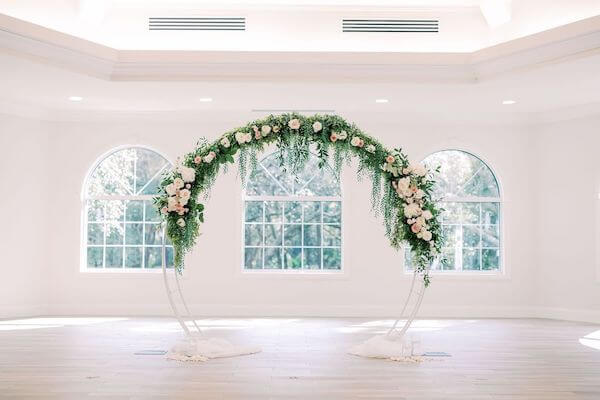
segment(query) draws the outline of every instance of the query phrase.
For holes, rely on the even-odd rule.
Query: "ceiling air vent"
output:
[[[437,33],[439,26],[439,20],[402,20],[380,19],[376,20],[360,19],[343,19],[343,32],[401,32],[405,33],[424,32],[432,32]]]
[[[229,31],[245,31],[245,17],[149,17],[149,30],[196,30]]]

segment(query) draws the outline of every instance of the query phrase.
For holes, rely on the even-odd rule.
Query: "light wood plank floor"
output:
[[[467,399],[538,400],[600,399],[600,325],[536,319],[431,320],[418,321],[413,331],[421,337],[423,351],[447,351],[453,357],[416,364],[406,364],[389,361],[359,358],[344,353],[350,346],[385,330],[391,320],[282,318],[278,319],[212,319],[200,320],[209,335],[218,335],[237,342],[261,345],[264,352],[255,355],[210,361],[205,363],[184,363],[165,360],[163,356],[133,354],[139,350],[166,349],[182,335],[172,319],[62,318],[37,318],[0,322],[0,399],[280,399]]]

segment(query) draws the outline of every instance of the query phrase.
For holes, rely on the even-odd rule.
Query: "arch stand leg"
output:
[[[167,359],[183,361],[206,361],[213,358],[232,357],[257,353],[261,351],[260,347],[252,346],[243,346],[235,345],[225,339],[219,338],[210,338],[206,336],[190,313],[189,309],[182,290],[177,271],[173,271],[175,286],[173,289],[169,283],[166,258],[166,247],[164,241],[165,233],[163,228],[162,259],[162,265],[163,279],[169,303],[173,313],[184,333],[185,337],[173,346],[166,356]],[[173,295],[176,292],[185,312],[184,316],[180,313],[175,299]],[[187,320],[191,322],[191,326],[188,326]]]
[[[415,362],[419,361],[419,355],[414,353],[414,343],[411,338],[406,334],[408,330],[415,318],[421,305],[424,296],[425,288],[423,280],[417,283],[420,277],[419,273],[415,270],[412,280],[410,289],[400,315],[386,334],[374,336],[362,343],[351,348],[348,353],[364,357],[390,359],[396,361],[404,361]]]

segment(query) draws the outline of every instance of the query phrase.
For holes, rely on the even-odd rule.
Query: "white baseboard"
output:
[[[39,316],[44,314],[45,307],[41,305],[0,305],[0,319],[15,318],[29,317],[34,316]]]
[[[210,305],[190,304],[190,310],[197,317],[352,317],[375,318],[393,318],[400,312],[399,307],[383,306],[360,306],[330,305],[326,307],[321,307],[301,305],[223,305],[216,304]],[[423,306],[418,315],[419,318],[543,318],[587,322],[600,323],[600,310],[582,310],[562,308],[527,307],[496,307],[474,306]],[[132,304],[61,304],[49,306],[47,315],[89,315],[148,316],[171,316],[172,313],[167,303],[138,305]]]

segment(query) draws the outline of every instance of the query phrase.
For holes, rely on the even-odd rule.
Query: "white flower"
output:
[[[203,161],[206,163],[211,163],[213,161],[216,156],[215,152],[211,151],[205,157],[204,155]]]
[[[183,218],[179,218],[176,222],[178,226],[183,227],[185,227],[186,224],[184,219]]]
[[[187,198],[179,198],[179,205],[181,206],[180,208],[186,205],[187,205],[188,201],[189,201],[189,197],[185,197]]]
[[[195,169],[190,167],[180,166],[179,171],[181,175],[184,182],[193,182],[195,179]],[[183,187],[183,185],[180,187],[179,188]]]
[[[161,210],[161,214],[166,215],[169,211],[167,207],[162,207]]]
[[[431,241],[432,237],[432,233],[429,231],[425,230],[421,232],[422,238],[426,241]]]
[[[315,133],[320,131],[322,130],[322,126],[321,122],[317,121],[315,121],[312,126],[313,130]]]
[[[428,210],[424,210],[422,216],[427,220],[429,220],[433,218],[433,214]]]
[[[410,169],[413,174],[417,176],[423,176],[427,175],[427,170],[424,166],[417,164],[418,165],[413,165],[409,166]]]
[[[354,136],[351,141],[351,145],[357,147],[361,147],[361,145],[362,139],[360,137],[356,136]]]
[[[370,153],[375,153],[376,149],[376,147],[374,145],[370,144],[366,146],[365,150]]]
[[[223,147],[228,148],[229,148],[231,144],[229,139],[226,137],[225,137],[221,139],[220,143]]]
[[[404,192],[408,191],[410,186],[410,178],[406,177],[405,177],[398,180],[397,185],[398,190]]]
[[[239,131],[235,133],[235,135],[236,141],[240,144],[242,144],[250,142],[252,139],[252,134]]]
[[[338,139],[341,140],[345,140],[347,137],[347,132],[343,130],[337,134]]]
[[[415,195],[414,193],[415,198],[420,199],[424,197],[425,193],[422,189],[418,189],[415,193]]]
[[[418,204],[414,203],[412,203],[405,206],[404,207],[404,213],[407,218],[409,218],[418,217],[422,212],[422,211]]]
[[[263,136],[267,136],[271,131],[272,130],[271,126],[267,125],[263,125],[261,128],[261,132]]]
[[[191,196],[191,191],[187,189],[181,189],[179,193],[180,198],[185,199],[189,199]]]
[[[175,188],[176,189],[180,189],[184,187],[184,183],[185,184],[183,179],[178,177],[174,179],[173,184]]]
[[[167,200],[167,207],[168,211],[173,211],[175,210],[177,205],[179,204],[177,198],[173,197],[169,197]]]
[[[301,122],[300,123],[299,119],[293,119],[288,122],[288,125],[290,129],[294,129],[296,130],[300,128]]]
[[[165,186],[165,190],[169,196],[174,196],[176,193],[176,189],[174,184],[172,183]]]

